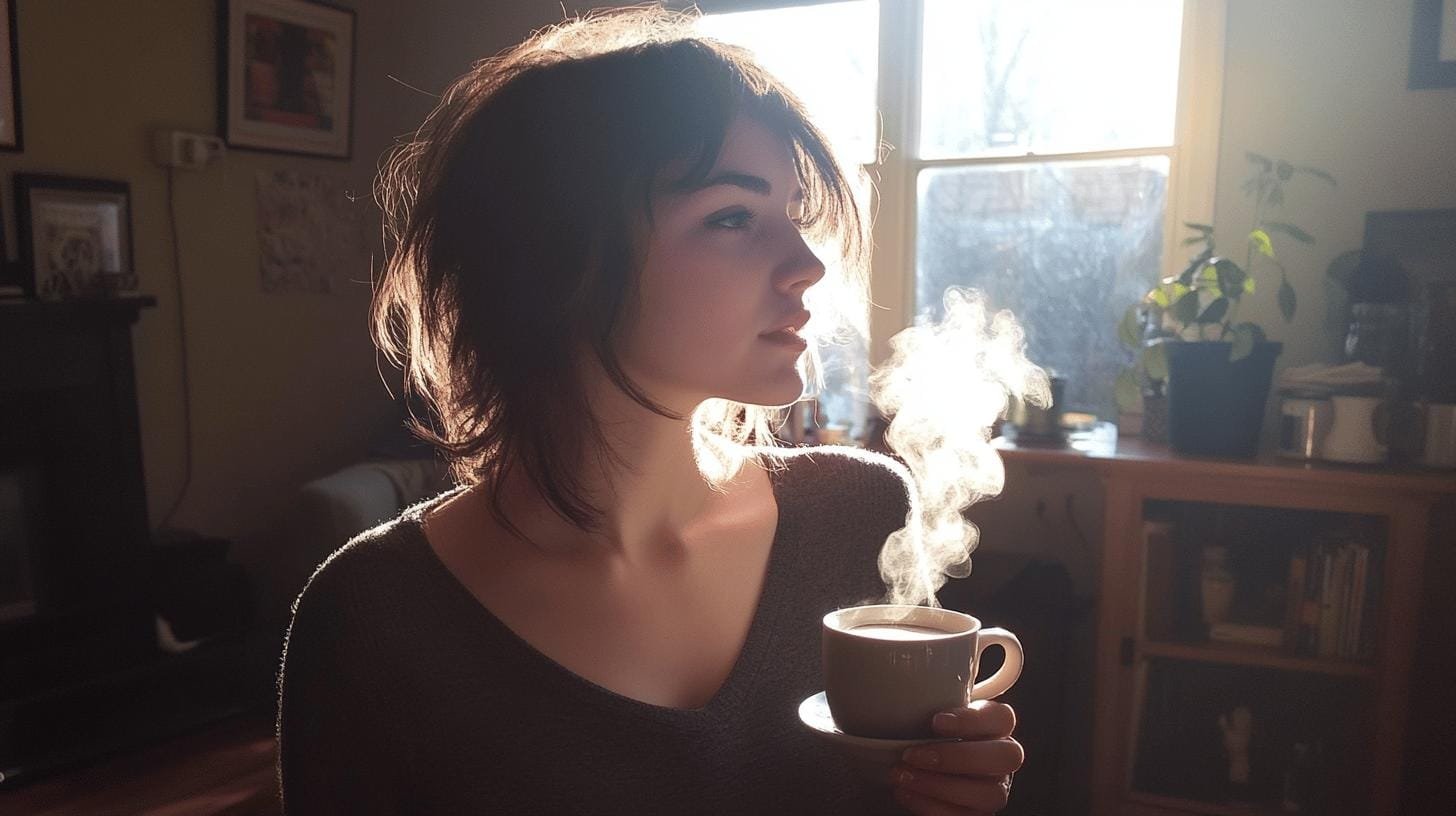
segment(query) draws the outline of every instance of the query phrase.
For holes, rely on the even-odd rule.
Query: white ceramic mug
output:
[[[827,702],[838,728],[850,735],[886,739],[932,738],[931,721],[936,713],[964,705],[971,700],[990,699],[1008,690],[1020,675],[1024,659],[1020,643],[1014,634],[1002,628],[983,628],[977,617],[942,608],[902,605],[871,605],[840,609],[823,617],[823,663]],[[1006,654],[1002,666],[990,677],[976,681],[982,651],[988,646],[1000,645]],[[896,636],[897,628],[911,631]]]
[[[1331,396],[1333,419],[1320,447],[1322,459],[1347,463],[1383,463],[1388,457],[1388,447],[1383,440],[1385,435],[1378,429],[1378,413],[1383,400],[1378,396],[1346,396]]]

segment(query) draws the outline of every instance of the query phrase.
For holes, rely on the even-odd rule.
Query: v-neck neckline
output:
[[[682,708],[651,703],[602,686],[560,663],[537,648],[501,620],[454,575],[433,550],[425,533],[423,517],[426,512],[464,489],[459,487],[414,507],[400,519],[411,531],[411,543],[439,581],[449,586],[447,592],[456,605],[470,608],[464,614],[482,623],[518,651],[524,659],[535,663],[563,681],[562,685],[592,702],[625,708],[639,715],[649,715],[664,719],[690,720],[708,717],[725,708],[730,710],[750,685],[766,655],[770,654],[779,625],[787,549],[784,543],[786,533],[793,525],[793,506],[784,504],[784,479],[788,477],[789,465],[787,460],[777,468],[766,468],[777,509],[777,519],[763,578],[746,637],[733,664],[721,685],[701,707]]]

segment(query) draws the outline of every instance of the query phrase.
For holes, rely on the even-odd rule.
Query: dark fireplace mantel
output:
[[[151,296],[67,302],[0,301],[0,792],[77,764],[163,738],[246,709],[256,696],[240,632],[223,632],[181,652],[158,645],[158,618],[163,556],[176,547],[158,547],[149,530],[130,332],[144,309],[157,305]]]
[[[142,309],[156,306],[154,297],[136,297],[66,302],[0,301],[0,780],[37,745],[27,734],[56,729],[50,714],[34,725],[32,716],[46,700],[58,704],[73,690],[96,685],[96,679],[130,671],[156,656],[156,647],[147,576],[150,539],[133,366],[131,330]]]
[[[143,297],[66,302],[0,301],[0,480],[9,488],[6,495],[22,509],[22,520],[7,527],[7,538],[18,535],[24,540],[0,542],[10,560],[20,559],[28,571],[35,614],[21,618],[13,613],[24,606],[0,603],[13,611],[0,618],[0,637],[10,647],[17,630],[60,622],[132,605],[143,578],[137,571],[148,547],[149,531],[132,356],[131,329],[142,309],[155,306],[155,298]],[[0,696],[16,675],[6,670],[12,655],[8,647],[0,660]]]

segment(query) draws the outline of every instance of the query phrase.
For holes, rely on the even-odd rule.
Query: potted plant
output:
[[[1274,249],[1275,233],[1309,245],[1315,241],[1306,231],[1288,222],[1269,220],[1268,213],[1284,202],[1284,185],[1297,175],[1310,175],[1334,185],[1335,181],[1327,172],[1248,152],[1253,171],[1242,189],[1255,203],[1252,229],[1248,234],[1244,265],[1216,252],[1214,227],[1204,224],[1186,223],[1193,234],[1182,243],[1200,248],[1181,273],[1164,279],[1125,315],[1118,332],[1123,342],[1137,347],[1135,366],[1118,381],[1119,402],[1129,398],[1132,388],[1156,394],[1161,387],[1167,388],[1169,444],[1179,452],[1208,455],[1247,456],[1255,454],[1274,364],[1283,344],[1268,341],[1261,326],[1236,319],[1243,296],[1255,293],[1254,263],[1279,270],[1278,305],[1285,322],[1294,318],[1297,296]]]

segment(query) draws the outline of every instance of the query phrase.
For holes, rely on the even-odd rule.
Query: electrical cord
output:
[[[189,357],[187,344],[186,315],[180,257],[179,234],[175,204],[174,167],[168,166],[166,170],[166,186],[168,221],[172,247],[172,257],[177,301],[179,341],[181,357],[182,398],[184,414],[184,475],[182,485],[172,505],[163,518],[157,529],[167,528],[186,496],[192,480],[193,470],[192,419]]]

